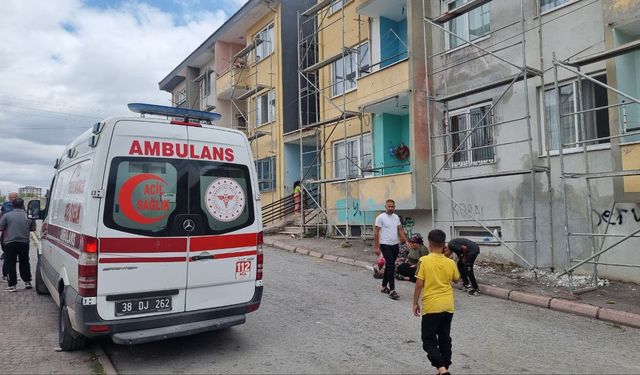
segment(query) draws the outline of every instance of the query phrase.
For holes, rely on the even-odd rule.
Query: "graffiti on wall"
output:
[[[399,216],[401,223],[402,226],[407,236],[412,236],[415,223],[414,219],[411,217],[406,216],[408,217]]]
[[[454,206],[454,215],[459,216],[467,217],[471,215],[476,218],[480,218],[484,217],[484,207],[480,205],[472,203],[461,203],[458,205]]]
[[[592,212],[597,219],[597,226],[604,225],[622,225],[626,222],[633,222],[637,223],[640,222],[640,212],[636,212],[636,208],[626,209],[628,208],[616,208],[613,212],[610,210],[605,210],[601,212],[594,209],[592,209]]]
[[[336,202],[337,218],[339,222],[347,222],[347,218],[350,225],[368,225],[372,224],[378,212],[366,211],[362,211],[361,204],[359,201],[351,199],[341,199]]]

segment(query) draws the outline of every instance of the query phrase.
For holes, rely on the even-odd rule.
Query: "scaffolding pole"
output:
[[[586,80],[618,95],[626,98],[635,103],[640,104],[639,99],[605,83],[599,81],[581,71],[582,66],[613,58],[640,49],[640,40],[584,57],[575,59],[571,61],[560,61],[554,51],[553,56],[554,87],[558,109],[556,119],[560,127],[562,118],[570,115],[577,117],[579,128],[585,138],[576,142],[564,142],[562,131],[559,131],[559,150],[565,221],[565,237],[567,260],[568,267],[558,276],[568,275],[570,280],[569,287],[571,292],[575,294],[598,289],[598,265],[625,267],[640,267],[640,265],[603,262],[599,260],[600,256],[612,250],[629,239],[638,237],[639,229],[625,235],[609,233],[610,222],[608,219],[603,233],[596,233],[591,213],[593,197],[590,183],[592,179],[611,178],[640,175],[640,170],[621,170],[592,172],[589,161],[588,144],[594,141],[609,140],[635,134],[634,132],[591,139],[587,138],[584,118],[585,114],[605,109],[609,110],[620,106],[624,109],[625,102],[592,108],[583,108],[582,81]],[[587,188],[587,208],[588,222],[590,229],[590,233],[572,233],[569,224],[567,190],[566,184],[568,179],[577,179],[584,180]],[[569,114],[562,113],[560,106],[559,77],[558,73],[559,67],[573,74],[577,81],[577,110]],[[563,148],[568,145],[575,145],[582,146],[582,152],[584,172],[566,171],[565,166]],[[589,237],[592,244],[591,256],[580,260],[573,259],[571,248],[571,237]],[[572,281],[574,271],[580,267],[587,264],[592,265],[591,276],[592,286],[579,290],[575,289]],[[606,239],[611,238],[616,238],[623,237],[609,246],[605,247]],[[610,212],[614,211],[617,203],[614,198]]]
[[[459,16],[490,2],[492,0],[471,0],[459,7],[431,19],[426,12],[428,1],[423,0],[423,30],[426,40],[428,24],[447,36],[451,36],[482,52],[482,56],[490,56],[511,67],[517,69],[518,73],[483,85],[475,86],[457,93],[434,96],[431,92],[429,78],[427,78],[427,119],[432,124],[428,127],[430,143],[431,197],[433,210],[432,223],[434,228],[436,222],[451,222],[450,232],[454,234],[456,226],[456,207],[472,219],[464,219],[459,222],[474,221],[487,231],[503,246],[534,271],[539,267],[538,215],[536,207],[538,199],[536,189],[536,173],[544,173],[547,181],[549,216],[553,216],[551,209],[552,204],[549,159],[543,168],[534,162],[534,153],[528,80],[534,77],[539,77],[543,80],[543,59],[540,55],[540,70],[527,65],[526,54],[527,43],[526,36],[526,27],[525,0],[520,1],[520,20],[509,24],[509,27],[519,25],[520,41],[509,46],[492,51],[449,30],[444,24]],[[454,198],[454,183],[471,180],[492,178],[529,174],[529,182],[532,198],[527,209],[531,211],[531,215],[521,215],[516,218],[531,222],[532,239],[503,240],[496,235],[482,221],[489,220],[475,217]],[[459,175],[454,176],[454,170],[458,166],[452,161],[459,152],[472,152],[465,145],[473,134],[487,127],[493,129],[500,125],[524,120],[526,127],[526,137],[520,140],[495,143],[474,148],[481,149],[491,147],[495,149],[499,147],[526,141],[528,148],[529,162],[528,169],[505,171],[495,170],[491,173]],[[457,141],[457,146],[447,144],[451,135],[449,104],[451,101],[495,89],[502,86],[506,86],[479,119],[475,119],[465,130],[466,135]],[[521,118],[483,125],[491,115],[494,109],[519,80],[523,82],[524,98],[524,114]],[[437,191],[451,203],[451,220],[435,220],[435,198]],[[443,137],[434,129],[439,122],[432,118],[431,107],[436,102],[442,102],[445,107],[444,122],[447,126]],[[533,250],[533,262],[526,259],[519,253],[510,247],[507,243],[531,243]],[[515,46],[520,46],[521,65],[500,56],[496,53]],[[439,70],[431,66],[432,58],[443,53],[436,51],[429,57],[425,47],[426,77],[432,77],[436,74],[444,73],[448,68]],[[445,192],[438,184],[444,182],[448,183],[449,193]],[[456,61],[455,66],[467,64],[476,58],[472,58],[465,61]],[[438,177],[446,167],[450,178]],[[489,221],[515,220],[511,218],[493,218]],[[442,86],[447,90],[448,84],[446,75]],[[436,145],[442,145],[442,152],[436,152]],[[438,157],[443,157],[443,163],[436,162]]]

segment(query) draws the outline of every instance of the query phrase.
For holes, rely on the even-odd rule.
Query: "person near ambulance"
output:
[[[17,286],[16,262],[19,257],[19,266],[21,279],[24,281],[26,289],[31,289],[31,274],[29,260],[29,253],[30,231],[36,231],[36,222],[28,218],[25,211],[24,202],[21,198],[15,198],[12,202],[12,210],[0,218],[0,230],[7,233],[4,236],[4,246],[8,271],[8,285],[4,291],[13,292],[17,291],[16,284]]]
[[[10,192],[7,197],[7,199],[2,205],[0,209],[0,217],[9,212],[12,211],[12,201],[18,198],[18,193],[14,192]],[[0,246],[3,252],[1,257],[2,267],[2,277],[3,281],[7,281],[8,271],[8,264],[5,260],[4,245],[4,237],[5,233],[3,230],[0,236]]]

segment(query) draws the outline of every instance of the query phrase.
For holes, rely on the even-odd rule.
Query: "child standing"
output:
[[[422,313],[421,332],[423,347],[432,365],[438,369],[439,374],[449,374],[448,369],[451,364],[452,350],[450,331],[454,310],[454,298],[451,283],[459,283],[460,275],[454,261],[442,254],[445,248],[446,235],[442,230],[434,229],[428,233],[429,254],[420,258],[416,272],[416,282],[413,299],[413,314],[418,317]],[[422,309],[418,301],[422,293]]]

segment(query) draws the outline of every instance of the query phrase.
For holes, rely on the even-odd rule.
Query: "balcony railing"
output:
[[[248,89],[244,83],[244,81],[247,75],[247,68],[242,64],[236,64],[231,66],[216,78],[216,90],[218,99],[227,100],[237,97],[245,93]]]

